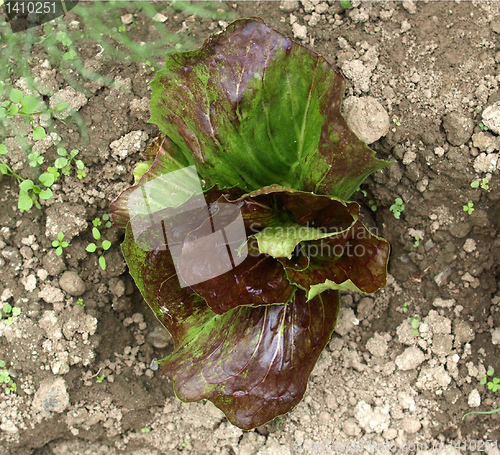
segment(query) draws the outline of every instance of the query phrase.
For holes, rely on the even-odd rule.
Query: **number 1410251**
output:
[[[8,14],[41,14],[56,13],[56,2],[41,2],[18,1],[14,2],[5,2],[5,6]]]

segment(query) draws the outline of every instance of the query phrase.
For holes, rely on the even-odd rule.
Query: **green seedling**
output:
[[[56,254],[57,256],[61,256],[63,252],[63,249],[69,246],[69,242],[64,241],[64,232],[60,231],[57,236],[57,240],[52,241],[52,246],[57,249],[56,250]]]
[[[50,199],[53,195],[52,191],[50,188],[55,181],[54,175],[50,173],[45,173],[39,176],[40,184],[46,188],[43,188],[39,185],[35,185],[33,181],[30,179],[23,180],[19,185],[20,189],[18,203],[18,207],[21,212],[29,211],[34,204],[38,209],[42,209],[39,200],[45,200]]]
[[[73,163],[75,165],[77,178],[80,179],[84,178],[86,175],[84,168],[84,164],[80,159],[75,159],[79,152],[78,150],[74,149],[69,152],[64,148],[61,147],[57,149],[57,153],[59,157],[54,161],[55,169],[48,169],[48,171],[57,174],[60,172],[64,175],[70,175],[72,168]]]
[[[412,334],[415,338],[416,337],[419,335],[419,330],[420,323],[418,317],[419,316],[415,316],[410,318],[410,321],[412,329]]]
[[[495,371],[493,368],[489,368],[486,373],[481,379],[480,382],[481,385],[487,385],[487,388],[493,392],[497,392],[500,388],[500,378],[494,377]],[[500,408],[499,408],[488,411],[472,411],[463,415],[462,420],[464,420],[466,416],[475,414],[484,415],[490,415],[495,413],[500,412]]]
[[[44,160],[44,157],[37,152],[36,151],[29,154],[28,157],[30,167],[37,167],[42,164],[43,164]]]
[[[2,309],[3,313],[1,318],[5,324],[10,325],[12,325],[15,317],[19,316],[21,313],[21,308],[17,307],[13,307],[9,304],[7,303],[3,305]]]
[[[282,418],[278,420],[277,419],[276,426],[276,430],[279,431],[280,431],[280,430],[279,426],[280,428],[281,423],[282,423],[287,419],[284,417]]]
[[[401,126],[401,123],[396,119],[398,118],[393,118],[392,120],[395,125],[397,126]]]
[[[156,71],[155,70],[155,68],[149,60],[145,60],[147,61],[145,62],[148,67],[149,67],[152,72]]]
[[[349,0],[341,0],[340,3],[341,6],[345,9],[347,9],[351,7],[351,1]]]
[[[104,214],[102,217],[103,222],[104,220],[104,225],[106,228],[110,228],[112,225],[111,221],[110,220],[110,215],[108,214]],[[102,222],[100,218],[98,217],[92,221],[94,227],[100,227],[102,224]]]
[[[108,250],[112,245],[109,240],[103,240],[99,246],[93,242],[86,247],[86,251],[91,253],[95,252],[99,249],[103,250],[101,255],[99,257],[98,261],[100,266],[102,270],[106,270],[106,263],[104,255],[104,252]],[[92,229],[92,234],[94,239],[101,242],[101,234],[98,228],[94,225]]]
[[[74,60],[77,55],[77,51],[74,47],[73,42],[69,36],[66,32],[62,30],[58,32],[56,36],[56,40],[60,42],[64,46],[69,49],[68,51],[62,54],[62,58],[65,60]]]
[[[402,313],[406,313],[408,309],[408,302],[404,302],[402,311],[404,312]]]
[[[40,111],[36,111],[40,101],[34,95],[24,95],[21,90],[13,88],[9,94],[9,99],[3,101],[0,105],[0,120],[5,118],[9,119],[17,115],[28,118],[33,130],[32,132],[34,140],[41,140],[45,138],[46,134],[46,130],[41,126],[34,126],[34,115],[45,113],[51,114],[54,111],[62,111],[68,107],[68,103],[60,103],[52,109],[44,109]]]
[[[483,124],[485,123],[480,122],[478,125],[481,130],[484,131],[488,131],[488,127],[485,125]]]
[[[150,428],[146,427],[142,428],[141,429],[141,433],[149,433],[151,431]]]
[[[0,360],[0,384],[4,384],[6,385],[4,389],[5,393],[9,394],[11,393],[15,393],[17,390],[17,386],[16,384],[12,379],[10,375],[9,371],[6,367],[6,363],[4,360]]]
[[[75,303],[75,304],[80,306],[85,307],[85,306],[84,302],[82,298],[78,298],[76,302]]]
[[[103,376],[97,376],[96,378],[96,382],[98,383],[102,383],[105,378],[105,375],[101,375]]]
[[[419,236],[416,236],[415,239],[415,241],[413,245],[414,248],[418,248],[420,245],[420,240],[421,240]]]
[[[473,189],[480,187],[485,190],[487,190],[489,189],[488,180],[485,178],[484,177],[481,181],[477,180],[472,181],[470,185]]]
[[[473,202],[469,200],[467,204],[463,206],[463,211],[469,213],[467,214],[471,215],[475,209],[474,208],[474,204]]]
[[[368,204],[370,208],[373,212],[377,211],[377,206],[373,200],[369,200],[368,203]]]
[[[483,377],[479,383],[483,385],[487,384],[488,389],[494,392],[500,390],[500,379],[496,377],[494,377],[495,371],[493,368],[489,368]]]
[[[399,198],[396,198],[394,204],[391,205],[389,210],[391,211],[396,219],[400,219],[401,213],[405,210],[405,206],[402,199],[402,198],[397,197]]]

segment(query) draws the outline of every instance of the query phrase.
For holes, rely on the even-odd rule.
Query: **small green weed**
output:
[[[399,122],[397,119],[398,118],[393,118],[392,120],[395,125],[397,126],[401,126],[400,120]]]
[[[75,303],[75,304],[80,306],[85,307],[85,304],[82,298],[78,298],[76,302]]]
[[[471,215],[475,209],[474,208],[474,204],[473,202],[469,200],[467,204],[463,206],[463,211],[469,213],[467,214]]]
[[[151,429],[147,427],[143,427],[142,429],[141,427],[141,432],[144,433],[148,433],[152,430]]]
[[[22,311],[20,307],[12,307],[9,303],[5,303],[2,308],[3,313],[4,314],[0,313],[1,317],[0,319],[6,324],[8,325],[12,325],[14,321],[14,318],[20,315]]]
[[[404,312],[402,313],[406,313],[408,309],[408,302],[404,302],[402,311]]]
[[[110,228],[112,225],[111,221],[110,220],[110,215],[108,214],[104,214],[102,217],[102,222],[101,219],[99,217],[95,218],[92,222],[94,227],[100,227],[103,223],[103,220],[106,228]]]
[[[398,197],[397,199],[396,197],[394,204],[391,205],[389,210],[391,211],[396,219],[400,219],[401,213],[405,210],[405,206],[403,201],[402,198]]]
[[[83,179],[86,175],[84,168],[84,163],[79,159],[75,159],[79,152],[78,150],[74,149],[69,152],[64,148],[60,147],[56,150],[59,157],[54,161],[54,168],[49,168],[48,171],[58,176],[59,176],[59,171],[64,175],[70,175],[72,169],[72,165],[74,165],[76,169],[76,175],[78,179]]]
[[[484,131],[488,131],[488,127],[481,122],[478,125],[481,130]]]
[[[487,388],[493,392],[496,392],[500,390],[500,378],[494,377],[495,371],[493,368],[489,368],[484,376],[481,378],[480,383],[482,385],[487,385]],[[475,414],[484,415],[489,415],[494,414],[500,412],[500,408],[499,408],[488,411],[472,411],[463,415],[462,420],[464,420],[466,416]]]
[[[100,246],[93,242],[86,246],[86,251],[91,253],[95,252],[99,249],[102,249],[102,252],[98,260],[100,266],[102,270],[106,270],[106,261],[104,256],[104,252],[108,250],[112,245],[109,240],[101,240],[101,233],[98,228],[94,223],[96,219],[93,222],[94,226],[92,228],[92,235],[95,240],[101,242]]]
[[[11,377],[9,371],[6,367],[6,363],[4,360],[0,360],[0,384],[5,384],[4,389],[5,393],[9,394],[11,393],[15,393],[17,390],[17,386],[16,384]]]
[[[488,180],[485,178],[484,177],[481,181],[477,180],[472,181],[470,185],[473,189],[480,187],[485,190],[487,190],[489,189]]]
[[[420,324],[418,316],[412,316],[414,317],[410,317],[410,321],[412,329],[412,334],[415,338],[416,337],[419,335],[419,328]]]
[[[36,208],[41,209],[41,206],[38,200],[45,200],[49,199],[54,195],[50,187],[55,181],[54,175],[49,173],[45,173],[39,176],[39,181],[42,186],[39,185],[35,185],[31,179],[22,180],[19,185],[20,188],[18,201],[18,207],[21,212],[29,211],[34,204]]]
[[[41,207],[39,201],[50,199],[53,195],[51,187],[59,175],[52,172],[46,172],[41,174],[38,178],[39,183],[35,184],[33,180],[29,179],[25,179],[15,172],[13,170],[2,157],[8,155],[8,150],[5,144],[0,144],[0,173],[5,175],[14,177],[17,181],[19,185],[18,207],[21,212],[29,211],[35,205],[39,210]],[[13,88],[9,93],[9,99],[2,102],[0,106],[0,119],[10,119],[16,116],[23,118],[27,118],[32,128],[32,134],[35,141],[43,140],[46,135],[46,130],[41,126],[34,126],[34,115],[45,113],[50,114],[54,111],[62,111],[68,106],[65,102],[58,105],[53,109],[48,109],[44,108],[38,112],[39,100],[32,95],[24,95],[21,90]],[[45,159],[38,151],[30,152],[26,151],[29,166],[33,168],[37,168],[44,163]],[[0,83],[0,96],[2,93],[4,85]]]
[[[351,7],[351,1],[349,0],[340,0],[340,5],[345,9],[347,9]]]
[[[419,236],[417,236],[413,239],[415,239],[413,246],[414,248],[418,248],[420,245],[420,240],[421,240]]]
[[[487,384],[488,389],[494,392],[500,390],[500,379],[496,377],[494,377],[495,371],[493,368],[489,368],[483,377],[479,383],[483,385]]]
[[[63,252],[63,249],[69,246],[69,242],[64,241],[64,232],[60,231],[57,236],[57,240],[52,241],[52,246],[57,249],[56,250],[56,254],[57,256],[61,256]]]
[[[98,383],[102,383],[105,378],[105,375],[101,375],[103,376],[97,376],[96,378],[96,382]]]

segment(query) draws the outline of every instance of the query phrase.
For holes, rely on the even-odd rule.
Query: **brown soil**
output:
[[[168,18],[163,25],[198,46],[209,33],[220,31],[232,18],[258,16],[271,26],[319,52],[348,76],[347,96],[371,96],[380,102],[392,120],[389,133],[371,146],[381,158],[398,161],[368,179],[358,200],[366,205],[372,199],[378,208],[372,215],[381,235],[392,245],[388,287],[372,296],[344,294],[340,324],[313,372],[305,399],[283,419],[246,433],[231,425],[210,402],[184,404],[175,398],[169,378],[161,377],[152,360],[164,357],[173,347],[130,279],[119,248],[123,232],[101,226],[102,236],[112,242],[105,272],[98,267],[97,256],[84,249],[92,241],[92,220],[109,212],[109,203],[132,182],[132,167],[143,158],[146,140],[159,134],[155,126],[148,123],[149,83],[155,75],[146,63],[132,63],[107,57],[90,43],[78,43],[88,66],[115,80],[111,86],[81,79],[87,92],[78,111],[90,137],[86,141],[74,121],[54,121],[65,148],[78,150],[88,172],[83,180],[67,175],[54,190],[54,197],[26,214],[17,211],[17,182],[5,176],[0,182],[0,300],[23,309],[10,327],[0,322],[0,359],[5,360],[18,388],[17,394],[1,394],[0,455],[116,454],[286,454],[307,450],[317,453],[333,451],[333,442],[392,443],[417,453],[442,441],[449,454],[460,452],[450,442],[500,440],[499,414],[462,416],[472,410],[484,411],[500,407],[499,395],[479,383],[489,366],[499,371],[500,311],[499,274],[500,259],[499,161],[500,139],[496,133],[480,129],[482,111],[500,99],[500,4],[496,2],[354,2],[347,11],[338,2],[306,1],[298,2],[222,2],[210,7],[227,13],[225,21],[196,17],[166,4],[159,8]],[[47,71],[43,49],[35,48],[29,65],[55,92],[67,87],[56,66]],[[133,24],[126,26],[135,40],[157,39],[149,19],[137,11],[122,9],[135,15]],[[31,173],[13,139],[0,126],[0,139],[12,149],[10,163],[22,176]],[[132,144],[128,157],[117,157],[111,143],[133,132],[140,132],[124,139]],[[51,243],[58,230],[63,230],[70,245],[58,258]],[[398,220],[389,208],[399,196],[406,206]],[[54,410],[45,409],[39,398],[53,392]],[[55,147],[48,141],[42,148],[48,162],[55,158]],[[78,16],[70,12],[64,19],[68,27],[78,27]],[[489,189],[471,188],[471,181],[487,178]],[[410,317],[419,317],[418,334],[412,334]],[[470,200],[475,208],[470,215],[462,209]],[[82,279],[86,290],[79,295]],[[75,305],[80,296],[85,306]]]

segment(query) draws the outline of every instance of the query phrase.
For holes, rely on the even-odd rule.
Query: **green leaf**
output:
[[[495,370],[491,368],[487,370],[486,374],[489,376],[493,376],[495,372]]]
[[[5,175],[9,175],[10,173],[8,167],[4,163],[0,163],[0,173],[1,173]]]
[[[65,248],[69,246],[69,243],[65,241],[62,241],[61,243],[61,247]]]
[[[32,180],[28,179],[27,179],[23,181],[22,181],[19,186],[22,191],[27,191],[34,188],[34,184]]]
[[[12,312],[12,306],[9,304],[7,303],[3,305],[3,312],[7,314]]]
[[[0,156],[3,155],[7,154],[8,153],[8,149],[7,148],[4,144],[0,144]]]
[[[4,323],[7,325],[12,325],[13,323],[13,319],[12,317],[8,317],[8,318],[4,320]]]
[[[5,108],[5,107],[1,106],[3,107],[0,107],[0,119],[2,119],[6,117],[7,116],[7,112]]]
[[[106,263],[104,255],[101,255],[98,260],[98,262],[102,270],[106,270]]]
[[[61,42],[64,46],[69,46],[72,44],[72,40],[71,39],[67,33],[63,31],[59,31],[56,36],[56,39]]]
[[[63,57],[64,60],[73,60],[77,55],[77,54],[76,50],[72,49],[71,48],[68,52],[64,53],[62,57]]]
[[[37,98],[36,97],[31,95],[28,95],[23,97],[21,101],[21,105],[22,111],[26,114],[31,114],[35,112],[39,102]]]
[[[68,153],[66,149],[62,147],[58,147],[60,148],[57,148],[57,153],[59,156],[66,157],[68,156]]]
[[[61,256],[63,252],[63,250],[61,246],[58,246],[56,250],[56,254],[57,256]]]
[[[68,103],[60,103],[56,105],[54,109],[56,111],[61,111],[65,109],[69,106]]]
[[[4,368],[6,366],[6,362],[4,360],[0,360],[0,368]]]
[[[86,251],[90,252],[91,253],[95,252],[97,248],[96,244],[95,243],[91,243],[86,247]]]
[[[41,126],[38,126],[33,129],[33,136],[34,140],[42,140],[46,137],[46,133],[45,129]]]
[[[22,91],[18,89],[12,89],[9,96],[10,100],[14,103],[21,103],[23,96],[24,96]]]
[[[41,183],[47,187],[50,187],[55,182],[55,178],[54,174],[50,173],[44,173],[40,175],[39,179]]]
[[[64,233],[61,231],[59,231],[57,235],[58,240],[61,242],[63,241],[64,237]]]
[[[50,199],[53,195],[52,189],[48,188],[44,190],[41,190],[39,194],[39,198],[42,200],[46,200]]]
[[[112,243],[108,240],[104,240],[102,243],[102,246],[105,251],[109,249],[111,247]]]
[[[374,158],[375,153],[350,130],[340,112],[345,83],[343,76],[322,57],[280,34],[263,23],[252,19],[243,19],[233,23],[223,32],[206,41],[201,49],[167,57],[165,68],[157,73],[152,83],[151,120],[173,141],[179,151],[171,156],[177,161],[186,160],[195,164],[200,175],[210,185],[216,184],[221,188],[237,187],[249,192],[274,184],[319,194],[329,194],[347,201],[368,175],[390,163]]]
[[[21,308],[17,307],[13,307],[12,310],[12,314],[15,318],[16,317],[20,315],[22,311]]]
[[[9,117],[13,117],[15,115],[19,112],[19,108],[16,104],[12,104],[11,106],[10,104],[8,111],[7,110],[8,114]]]
[[[74,158],[77,154],[78,156],[79,151],[77,149],[73,149],[72,151],[71,149],[70,156],[72,158]]]
[[[19,195],[18,204],[18,209],[22,212],[28,211],[32,208],[33,204],[33,200],[32,199],[27,192],[23,192],[21,191]]]
[[[94,239],[99,240],[101,239],[101,235],[99,230],[95,227],[93,227],[92,230],[92,234]]]
[[[54,163],[56,168],[61,169],[63,169],[68,163],[68,159],[61,157],[59,158],[57,158]]]

